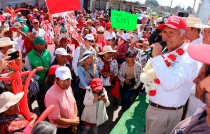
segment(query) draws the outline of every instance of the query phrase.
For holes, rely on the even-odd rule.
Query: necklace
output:
[[[159,79],[157,78],[151,63],[150,58],[146,64],[147,65],[143,68],[143,72],[142,72],[140,77],[141,81],[142,82],[144,83],[144,87],[145,87],[147,93],[151,96],[155,96],[157,91],[156,90],[161,83]],[[167,67],[174,67],[174,66],[176,62],[175,62],[179,56],[182,56],[187,50],[188,44],[185,44],[184,42],[184,44],[175,50],[165,55],[162,55],[162,56]]]

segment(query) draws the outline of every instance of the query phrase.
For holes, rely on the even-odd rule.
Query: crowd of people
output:
[[[36,4],[33,8],[24,3],[25,10],[18,12],[13,16],[5,11],[0,11],[2,18],[0,29],[0,65],[1,77],[15,77],[17,72],[22,72],[31,71],[41,66],[44,69],[39,69],[30,80],[28,88],[28,106],[31,112],[33,100],[37,100],[39,111],[38,116],[44,112],[49,106],[54,105],[54,110],[48,116],[46,121],[40,122],[34,126],[38,114],[31,114],[32,120],[28,121],[23,114],[19,113],[19,103],[25,92],[14,93],[14,82],[8,81],[0,81],[0,134],[17,133],[27,134],[30,130],[32,134],[87,134],[92,127],[93,133],[96,134],[101,130],[99,126],[109,120],[106,109],[109,105],[118,108],[121,104],[123,113],[131,106],[136,96],[148,94],[149,100],[149,105],[146,112],[146,126],[145,130],[147,134],[194,133],[192,132],[210,133],[210,119],[209,92],[210,56],[208,52],[210,49],[210,22],[206,25],[202,24],[200,19],[193,16],[186,17],[172,16],[167,19],[144,16],[142,24],[138,25],[135,30],[131,31],[113,28],[110,19],[110,10],[96,9],[90,12],[90,9],[59,14],[50,15],[46,6],[39,8]],[[27,76],[22,76],[22,84],[25,84]],[[19,70],[15,69],[13,62],[15,62]],[[13,10],[11,3],[7,9]],[[183,106],[186,107],[183,113]],[[16,5],[15,9],[19,9]]]

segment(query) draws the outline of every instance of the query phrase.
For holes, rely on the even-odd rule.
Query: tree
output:
[[[154,6],[159,6],[159,4],[157,0],[146,0],[145,2],[146,4],[150,4]]]
[[[192,13],[193,8],[192,10],[191,6],[188,6],[187,9],[188,12],[191,13]]]

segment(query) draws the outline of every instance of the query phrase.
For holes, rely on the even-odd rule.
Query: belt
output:
[[[182,106],[178,107],[168,107],[162,106],[158,104],[154,103],[150,101],[149,100],[149,104],[154,107],[167,110],[177,110],[182,108]]]

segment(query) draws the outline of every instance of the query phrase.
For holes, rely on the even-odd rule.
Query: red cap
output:
[[[54,65],[49,68],[48,75],[54,75],[52,74],[56,75],[55,74],[56,69],[60,66],[58,65]]]
[[[110,22],[109,22],[106,24],[106,28],[111,28],[112,27]]]
[[[65,36],[64,38],[61,38],[59,42],[63,42],[64,41],[68,42],[68,40]]]
[[[160,24],[158,27],[158,29],[162,29],[166,26],[167,26],[173,29],[183,29],[187,31],[187,24],[185,20],[181,17],[177,16],[173,16],[169,17],[166,21],[165,24]]]
[[[34,19],[33,18],[32,23],[37,23],[38,21],[38,23],[40,22],[36,19]]]
[[[188,47],[187,51],[188,51],[189,56],[198,61],[202,62],[202,63],[210,65],[210,45],[202,44],[190,44]]]
[[[89,84],[89,85],[93,91],[100,90],[104,89],[103,88],[103,83],[101,79],[99,78],[96,78],[92,79],[90,83]]]
[[[28,14],[27,17],[28,18],[33,18],[33,15],[32,14]]]

